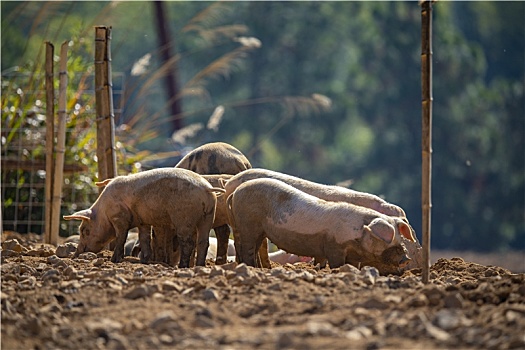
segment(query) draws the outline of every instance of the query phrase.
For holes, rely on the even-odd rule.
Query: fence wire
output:
[[[23,119],[20,123],[9,123],[7,116],[10,106],[4,105],[2,111],[1,146],[1,167],[2,231],[13,231],[21,233],[32,233],[43,234],[45,230],[45,188],[46,170],[45,160],[46,139],[45,118],[44,114],[29,110],[10,114]],[[91,206],[98,196],[98,189],[92,183],[95,174],[89,173],[81,157],[74,155],[73,159],[76,164],[72,164],[70,159],[65,165],[61,207],[59,235],[64,237],[76,234],[78,230],[78,222],[62,220],[62,216]],[[89,128],[93,127],[94,117],[81,123],[73,129],[66,129],[66,139],[70,139],[79,134],[86,134]],[[121,112],[121,101],[124,93],[123,89],[113,90],[115,104],[115,116],[118,121]],[[124,87],[124,73],[113,73],[113,79],[117,81],[119,86]],[[24,91],[26,95],[44,96],[44,91]],[[83,100],[88,100],[94,96],[93,88],[82,92],[88,96]],[[2,74],[2,79],[17,79],[11,73],[9,77]],[[18,126],[8,128],[9,124]],[[66,151],[74,152],[74,148]]]

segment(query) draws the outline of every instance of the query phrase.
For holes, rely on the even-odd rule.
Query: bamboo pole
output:
[[[54,54],[54,45],[46,40],[45,72],[46,100],[46,161],[45,166],[46,170],[45,189],[45,235],[44,242],[50,244],[52,240],[52,206],[54,158],[53,156],[54,138],[54,70],[53,60]]]
[[[422,222],[423,244],[423,262],[422,277],[423,283],[429,283],[431,227],[431,181],[432,159],[432,105],[433,101],[432,90],[432,1],[426,0],[421,3],[421,40],[422,46],[421,61],[422,91]]]
[[[111,59],[110,49],[111,33],[111,27],[101,26],[95,27],[95,89],[97,121],[97,147],[98,169],[98,175],[99,181],[117,176],[116,167],[116,158],[114,142],[114,118],[112,88]]]
[[[61,199],[64,167],[66,119],[67,115],[66,106],[67,108],[67,95],[66,97],[68,80],[67,71],[67,64],[68,42],[66,41],[61,46],[60,56],[59,79],[58,117],[57,142],[55,150],[56,155],[55,164],[54,183],[53,188],[52,223],[50,239],[50,244],[57,245],[58,241],[59,232]]]

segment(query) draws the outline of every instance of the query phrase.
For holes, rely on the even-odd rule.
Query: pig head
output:
[[[89,208],[64,217],[65,220],[82,220],[82,221],[79,227],[79,232],[80,236],[78,245],[75,254],[77,258],[79,254],[87,251],[92,252],[100,252],[105,246],[116,238],[116,232],[114,228],[108,220],[100,219],[96,209]]]
[[[368,265],[376,267],[383,274],[400,274],[405,267],[409,264],[411,260],[404,244],[404,239],[414,243],[415,239],[410,228],[403,220],[397,218],[388,221],[381,217],[372,220],[368,225],[364,224],[359,246],[347,256],[346,260],[355,266],[364,266]]]

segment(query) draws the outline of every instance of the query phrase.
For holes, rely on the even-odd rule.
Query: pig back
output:
[[[162,227],[171,227],[174,220],[183,223],[195,220],[199,217],[209,215],[215,211],[216,196],[213,192],[211,184],[199,175],[186,169],[160,168],[122,177],[114,178],[100,196],[106,198],[106,205],[110,206],[119,202],[129,208],[135,219],[135,224],[144,224]]]
[[[233,175],[252,167],[250,163],[243,153],[233,146],[229,144],[221,142],[215,142],[213,143],[209,143],[196,148],[184,156],[175,167],[180,168],[188,169],[202,175],[221,174],[228,174]]]
[[[338,207],[349,205],[344,203],[327,202],[303,192],[278,180],[265,178],[251,180],[240,185],[227,200],[231,203],[230,212],[235,229],[240,233],[240,242],[245,241],[244,235],[257,235],[262,233],[280,248],[288,252],[299,255],[320,257],[324,255],[323,249],[325,240],[343,229]]]

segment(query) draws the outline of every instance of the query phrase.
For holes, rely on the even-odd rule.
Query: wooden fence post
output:
[[[95,27],[95,86],[96,108],[97,117],[96,121],[97,125],[97,147],[98,169],[98,179],[102,180],[115,177],[117,175],[116,166],[116,158],[114,142],[114,117],[112,87],[111,56],[110,51],[111,27],[101,26]]]
[[[421,4],[421,34],[422,51],[421,56],[422,96],[422,225],[423,247],[423,260],[422,277],[423,283],[428,283],[429,279],[431,228],[431,181],[432,159],[432,105],[433,101],[432,90],[432,0],[424,0]]]
[[[57,245],[58,241],[60,220],[61,216],[61,201],[63,178],[64,162],[65,150],[67,107],[67,87],[68,83],[67,66],[68,40],[61,45],[60,57],[59,78],[58,118],[57,142],[55,150],[56,156],[54,170],[54,179],[52,205],[52,223],[50,239],[50,244]]]
[[[44,242],[50,244],[52,240],[52,216],[53,218],[52,209],[53,181],[54,175],[54,120],[55,116],[54,105],[54,63],[53,59],[54,55],[54,45],[46,40],[45,72],[46,100],[46,167],[45,190],[45,227],[44,231],[45,233]]]

